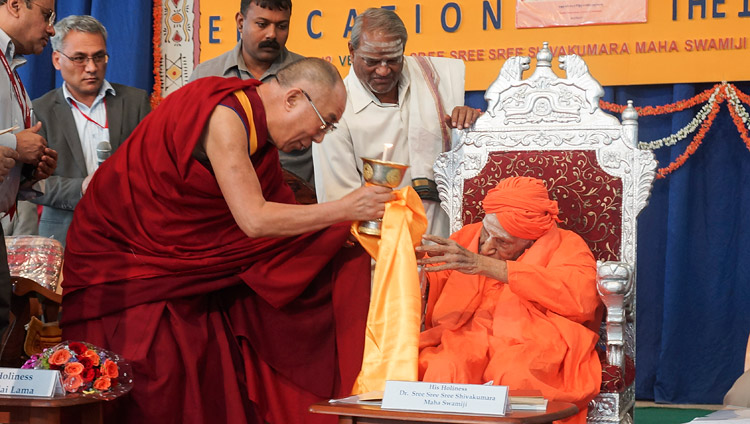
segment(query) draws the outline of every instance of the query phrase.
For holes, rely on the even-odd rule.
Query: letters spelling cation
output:
[[[440,17],[441,24],[443,31],[451,33],[457,31],[462,24],[462,7],[457,2],[446,2],[442,7]],[[490,24],[494,29],[501,29],[501,16],[502,0],[484,0],[482,7],[482,27],[485,31]],[[318,31],[315,27],[330,27],[329,23],[316,25],[316,21],[323,16],[323,12],[317,8],[308,13],[306,20],[307,34],[312,39],[319,39],[323,34],[322,30]],[[220,43],[221,39],[216,36],[217,32],[221,31],[221,27],[217,24],[221,21],[221,16],[208,16],[209,25],[208,36],[210,43]],[[351,8],[343,25],[342,39],[348,39],[358,12],[355,8]],[[417,34],[421,33],[422,15],[422,4],[415,4],[416,17],[413,32]],[[396,10],[396,6],[381,6],[386,9]],[[236,39],[239,41],[239,31]]]
[[[615,55],[638,53],[668,53],[680,51],[680,43],[685,52],[720,50],[743,50],[748,48],[747,37],[726,37],[724,38],[699,38],[680,40],[655,40],[635,41],[632,46],[625,42],[617,42],[551,46],[554,56],[569,54],[576,54],[580,56]],[[506,46],[497,48],[462,49],[447,51],[440,50],[411,52],[410,55],[421,56],[448,57],[461,59],[467,62],[504,60],[512,56],[535,55],[539,47]],[[726,17],[725,4],[726,0],[672,0],[672,20],[678,20],[678,12],[682,14],[686,12],[688,20],[705,19],[708,13],[712,19],[721,19]],[[446,2],[442,6],[430,4],[430,7],[441,7],[440,22],[443,30],[448,33],[455,32],[462,25],[463,13],[460,3]],[[482,30],[492,29],[501,30],[501,18],[502,0],[483,0],[482,5]],[[323,30],[316,31],[316,22],[323,18],[322,10],[314,9],[307,16],[307,34],[312,39],[319,39],[323,34]],[[358,10],[351,8],[342,27],[342,39],[348,39]],[[218,16],[210,16],[209,21],[209,43],[220,43],[220,39],[215,37],[215,33],[222,29],[215,24],[222,19]],[[415,18],[413,32],[418,34],[422,32],[422,4],[414,4],[415,10]],[[737,13],[738,17],[750,17],[750,0],[728,0],[742,3],[742,9]],[[338,57],[341,66],[351,65],[351,59],[347,54]],[[328,22],[324,25],[318,21],[317,27],[330,27]],[[395,10],[397,6],[383,6],[383,8]],[[333,58],[328,56],[323,58],[332,62]]]
[[[710,10],[710,18],[717,19],[726,18],[725,4],[727,0],[672,0],[672,20],[678,20],[678,12],[687,10],[688,20],[705,19]],[[463,15],[461,5],[456,2],[446,2],[441,6],[440,21],[443,31],[450,33],[455,32],[461,27]],[[482,30],[487,30],[490,25],[496,30],[502,29],[501,18],[502,0],[483,0],[482,5]],[[316,22],[324,16],[321,9],[313,9],[308,14],[306,18],[307,35],[312,39],[318,39],[323,35],[323,31],[315,28],[330,27],[330,23],[322,24]],[[208,37],[210,43],[220,43],[221,39],[215,36],[222,29],[218,24],[221,20],[221,16],[209,16],[209,26]],[[343,25],[342,38],[347,39],[352,29],[354,20],[358,13],[356,9],[351,8]],[[422,31],[422,4],[414,4],[415,12],[415,18],[413,32],[419,35]],[[742,9],[737,12],[737,16],[743,18],[750,17],[750,0],[728,0],[732,2],[742,2]],[[503,52],[497,52],[498,59],[507,57],[505,52],[502,48]],[[395,11],[396,5],[381,7]],[[507,56],[517,55],[518,53],[507,52]],[[238,42],[241,33],[236,32]],[[472,53],[465,53],[470,57]]]

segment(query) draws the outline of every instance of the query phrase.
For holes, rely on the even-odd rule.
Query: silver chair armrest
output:
[[[617,366],[624,370],[625,360],[625,352],[624,348],[626,340],[625,329],[627,318],[628,303],[633,287],[633,270],[631,265],[623,262],[609,261],[597,263],[597,290],[606,308],[607,360],[609,364]]]

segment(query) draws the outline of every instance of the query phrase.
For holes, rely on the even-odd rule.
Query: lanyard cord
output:
[[[12,70],[4,54],[0,54],[0,58],[11,82],[12,87],[24,117],[24,124],[25,128],[31,128],[31,109],[26,99],[27,96],[25,88],[21,80],[16,71]]]
[[[72,99],[72,103],[75,108],[84,118],[93,123],[99,127],[103,129],[108,129],[108,119],[106,115],[106,99],[103,100],[103,103],[105,111],[105,122],[104,126],[103,126],[81,111],[77,103],[74,99]]]

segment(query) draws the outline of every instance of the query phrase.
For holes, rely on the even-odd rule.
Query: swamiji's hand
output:
[[[480,267],[481,255],[472,252],[457,243],[453,240],[427,234],[423,235],[423,244],[415,248],[416,252],[428,255],[417,261],[418,265],[426,265],[425,270],[431,272],[446,270],[456,270],[465,274],[476,274],[480,273]],[[424,241],[432,242],[425,245]]]
[[[394,199],[394,193],[390,188],[378,186],[364,186],[352,192],[341,199],[342,205],[348,213],[348,220],[355,221],[361,221],[375,219],[383,217],[386,203]]]
[[[455,270],[465,274],[486,276],[501,282],[508,282],[507,261],[475,253],[465,248],[453,240],[426,234],[423,238],[423,244],[415,249],[419,253],[425,253],[429,256],[417,260],[418,265],[423,265],[426,272],[433,272],[447,270]],[[425,245],[424,241],[431,242]]]

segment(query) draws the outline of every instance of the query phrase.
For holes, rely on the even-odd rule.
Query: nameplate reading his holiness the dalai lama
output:
[[[451,413],[501,416],[505,415],[508,408],[508,386],[456,384],[421,382],[387,381],[385,388],[381,409],[409,410],[431,412],[446,412]]]
[[[57,394],[62,395],[66,394],[62,388],[60,372],[56,370],[28,369],[6,368],[0,368],[0,395],[4,396],[45,397],[50,398]]]

